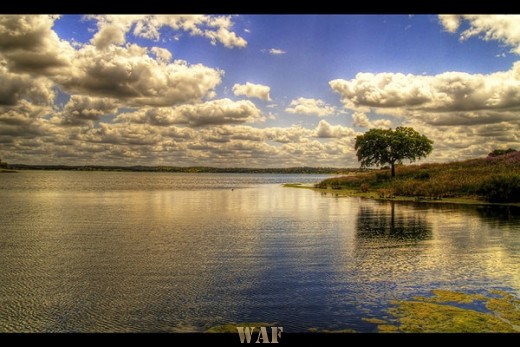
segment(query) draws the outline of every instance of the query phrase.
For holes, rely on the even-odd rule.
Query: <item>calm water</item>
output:
[[[211,326],[235,322],[277,322],[288,332],[303,332],[312,327],[332,329],[350,328],[360,331],[373,331],[375,325],[363,322],[362,317],[383,316],[391,300],[426,294],[437,288],[477,292],[489,289],[501,289],[520,295],[520,213],[518,209],[380,202],[355,198],[341,198],[309,190],[281,187],[283,182],[316,182],[325,176],[294,175],[186,174],[92,172],[24,172],[0,175],[0,332],[112,331],[123,332],[169,332],[202,331]]]

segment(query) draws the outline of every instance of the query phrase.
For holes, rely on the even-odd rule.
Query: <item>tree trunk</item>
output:
[[[395,162],[391,162],[391,177],[394,178],[395,176]]]

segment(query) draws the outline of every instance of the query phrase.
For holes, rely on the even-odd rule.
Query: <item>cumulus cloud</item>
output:
[[[439,19],[441,23],[445,30],[451,33],[455,33],[458,29],[460,25],[460,16],[456,15],[439,15]]]
[[[160,46],[168,38],[162,28],[172,28],[174,38],[204,37],[214,44],[230,48],[245,47],[247,43],[233,31],[233,16],[90,16],[99,26],[88,43],[61,40],[53,29],[57,16],[0,16],[0,156],[10,162],[76,164],[78,156],[90,163],[132,165],[138,164],[191,165],[250,166],[357,165],[352,146],[357,131],[345,126],[333,125],[321,119],[314,129],[300,126],[258,128],[253,125],[275,115],[264,115],[250,100],[213,99],[225,73],[219,69],[173,59],[172,52]],[[453,72],[429,76],[390,73],[357,75],[351,80],[330,81],[331,88],[339,94],[344,105],[354,111],[352,115],[353,126],[363,128],[399,126],[412,126],[435,141],[435,150],[429,158],[435,162],[486,154],[496,147],[517,147],[520,142],[520,61],[509,70],[487,74],[472,74]],[[471,27],[462,33],[464,39],[475,36],[498,41],[514,48],[518,46],[514,30],[501,20],[453,16],[439,18],[448,32],[457,33],[464,23]],[[285,112],[322,116],[337,114],[336,108],[318,99],[298,98],[290,102]],[[270,87],[248,82],[233,86],[233,94],[270,101]],[[132,36],[161,42],[145,47],[127,42]],[[282,54],[283,50],[271,49],[263,53]],[[379,118],[393,116],[392,122],[386,119],[373,119],[374,114]]]
[[[249,98],[257,98],[266,101],[271,101],[270,95],[270,87],[268,86],[246,82],[245,85],[238,84],[234,84],[233,88],[232,88],[234,95],[239,96],[243,95]]]
[[[191,36],[201,36],[207,38],[214,46],[218,42],[228,48],[242,48],[247,46],[247,41],[243,38],[237,35],[233,30],[232,16],[189,15],[104,15],[86,17],[97,21],[98,31],[94,36],[91,41],[93,45],[100,49],[104,49],[113,44],[120,45],[125,43],[126,39],[126,34],[133,29],[132,34],[135,36],[158,41],[161,37],[160,28],[167,27],[176,31],[188,32]]]
[[[55,96],[52,86],[52,82],[44,77],[32,77],[28,74],[22,73],[15,74],[8,71],[6,67],[0,65],[0,103],[0,136],[12,138],[17,136],[24,137],[32,137],[43,134],[48,133],[49,128],[44,117],[52,113]]]
[[[45,78],[34,78],[27,74],[17,74],[9,72],[5,67],[0,66],[0,106],[13,106],[19,103],[20,100],[24,100],[29,101],[33,104],[38,105],[50,105],[53,103],[55,95],[52,89],[52,82]]]
[[[520,124],[518,113],[520,109],[520,62],[516,62],[510,70],[486,74],[471,74],[459,72],[448,72],[432,76],[392,73],[359,73],[353,80],[334,80],[329,83],[332,89],[339,94],[345,107],[354,110],[353,122],[356,127],[385,127],[393,125],[387,120],[371,120],[365,113],[370,111],[383,116],[394,116],[400,125],[411,126],[430,137],[434,141],[435,151],[429,158],[441,161],[456,158],[462,159],[473,156],[486,154],[496,146],[518,147],[518,131]]]
[[[491,124],[479,124],[470,126],[464,125],[439,125],[433,126],[424,122],[419,119],[410,119],[402,125],[412,127],[434,141],[434,150],[427,160],[440,162],[453,161],[455,157],[459,160],[468,159],[484,155],[497,148],[516,148],[520,142],[519,127],[518,121],[512,122],[502,122]]]
[[[21,138],[32,138],[39,136],[52,135],[54,131],[52,125],[44,118],[52,112],[51,106],[37,105],[25,100],[19,100],[15,106],[0,106],[0,136],[11,139],[20,137]]]
[[[326,120],[321,120],[315,130],[315,136],[319,138],[334,138],[351,137],[355,136],[356,132],[353,129],[339,125],[330,125]]]
[[[287,53],[287,52],[281,49],[273,48],[272,47],[269,51],[270,54],[273,55],[282,55]]]
[[[214,100],[199,104],[188,104],[182,105],[172,108],[142,108],[137,111],[124,113],[117,116],[116,121],[166,126],[176,124],[181,124],[193,126],[201,126],[231,124],[237,124],[262,121],[264,118],[258,108],[251,102],[247,100],[233,101],[226,98],[222,99]]]
[[[206,165],[227,166],[294,166],[336,163],[338,157],[343,159],[349,150],[342,143],[346,128],[333,126],[319,132],[299,126],[258,128],[247,124],[262,122],[267,118],[250,100],[211,99],[216,95],[215,88],[221,83],[223,71],[205,66],[172,59],[172,53],[158,44],[148,49],[126,41],[131,35],[152,40],[164,39],[161,27],[171,27],[177,36],[183,33],[207,38],[214,44],[221,44],[226,47],[245,47],[247,42],[233,33],[231,16],[98,16],[86,18],[95,20],[98,26],[90,41],[83,43],[61,40],[53,29],[56,16],[0,16],[0,148],[0,156],[11,162],[39,164],[77,164],[78,159],[97,164],[133,165],[137,164],[196,165],[203,160]],[[234,94],[270,101],[270,87],[250,82],[233,86]],[[328,106],[317,101],[306,106],[318,108],[317,114],[325,114]],[[322,135],[333,136],[326,140],[317,138]],[[302,153],[302,157],[295,157],[294,153]]]
[[[390,128],[391,126],[391,122],[390,120],[380,119],[373,121],[371,121],[365,113],[361,112],[354,112],[352,116],[354,126],[365,128]]]
[[[125,37],[125,31],[122,27],[117,25],[112,24],[110,25],[106,25],[99,30],[94,36],[90,42],[97,48],[101,50],[105,49],[113,44],[120,45],[124,44],[126,40]]]
[[[335,80],[328,82],[332,89],[339,94],[346,107],[354,109],[358,107],[390,108],[401,108],[408,110],[439,112],[520,109],[520,62],[516,62],[511,70],[484,75],[458,72],[448,72],[437,75],[429,76],[394,73],[359,73],[353,80]]]
[[[196,102],[210,95],[213,90],[221,81],[222,71],[210,68],[200,64],[190,65],[186,61],[179,60],[166,64],[163,60],[157,61],[148,55],[147,49],[134,44],[130,44],[124,47],[111,46],[101,51],[90,45],[83,47],[77,51],[71,75],[56,80],[68,91],[74,94],[82,94],[102,97],[106,96],[114,98],[124,99],[130,105],[144,105],[167,106],[189,102]],[[156,54],[165,55],[165,51],[155,50]]]
[[[171,52],[166,49],[158,47],[153,47],[152,46],[151,51],[156,57],[159,62],[166,64],[170,62],[172,58],[172,56]]]
[[[474,36],[478,36],[486,41],[495,40],[505,44],[511,47],[513,52],[520,54],[520,15],[441,15],[439,18],[442,25],[449,33],[456,33],[459,28],[462,21],[466,21],[470,27],[459,34],[462,41],[470,38]]]
[[[60,40],[52,29],[56,16],[0,16],[0,63],[13,73],[27,74],[48,77],[65,91],[71,94],[117,98],[123,100],[129,105],[145,105],[168,106],[191,102],[199,102],[204,98],[211,98],[214,94],[214,88],[221,83],[222,71],[199,64],[191,65],[181,60],[171,61],[171,53],[163,48],[153,47],[149,52],[147,48],[132,44],[117,46],[107,43],[96,42],[97,46],[102,45],[104,49],[88,44],[80,45],[78,49],[73,48],[68,42]],[[123,31],[138,19],[133,16],[115,16]],[[112,19],[100,20],[101,27],[111,26]],[[150,51],[157,59],[149,55]],[[220,24],[212,24],[214,28]]]
[[[320,117],[333,115],[336,111],[335,107],[326,104],[323,100],[310,98],[305,98],[301,97],[291,101],[290,106],[284,110],[290,113],[295,114],[316,115]]]
[[[60,40],[58,36],[52,29],[57,16],[13,15],[2,15],[0,18],[0,57],[4,59],[7,66],[11,72],[34,73],[46,75],[53,75],[59,73],[66,72],[67,68],[70,64],[74,50],[68,42]]]
[[[72,95],[60,115],[57,116],[58,121],[62,124],[67,125],[80,125],[91,124],[91,121],[95,121],[100,119],[103,116],[116,113],[118,108],[115,100],[107,98],[98,98],[86,96],[82,96]]]

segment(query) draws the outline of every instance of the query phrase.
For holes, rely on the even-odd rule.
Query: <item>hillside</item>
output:
[[[465,198],[490,202],[513,203],[520,202],[520,151],[503,155],[442,164],[400,165],[396,167],[396,177],[392,180],[388,169],[375,170],[327,179],[315,185],[315,188],[326,189],[343,190],[361,194],[376,194],[379,198],[411,197],[417,199],[438,200],[448,198]]]

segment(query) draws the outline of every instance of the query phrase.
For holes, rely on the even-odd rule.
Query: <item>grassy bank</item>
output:
[[[322,191],[328,191],[340,195],[361,196],[373,198],[420,201],[420,200],[462,203],[505,203],[517,205],[520,203],[520,151],[500,156],[474,159],[464,161],[440,164],[402,165],[396,167],[396,177],[392,179],[388,169],[375,170],[327,179],[311,187]]]

